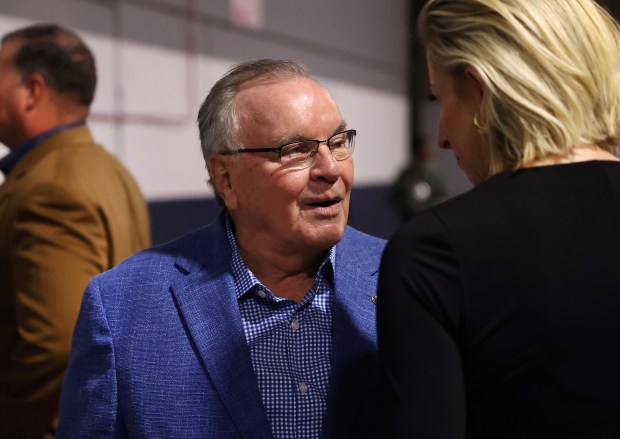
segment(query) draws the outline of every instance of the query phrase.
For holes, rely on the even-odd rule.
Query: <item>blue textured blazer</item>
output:
[[[59,438],[268,438],[272,435],[253,369],[235,293],[231,265],[231,254],[222,214],[214,224],[197,230],[179,239],[134,255],[113,269],[93,278],[85,293],[74,335],[71,357],[62,392]],[[347,227],[342,240],[337,244],[333,320],[332,366],[327,414],[323,428],[323,437],[376,437],[378,375],[374,300],[380,257],[386,242]]]

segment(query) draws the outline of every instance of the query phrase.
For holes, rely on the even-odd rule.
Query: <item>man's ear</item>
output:
[[[213,185],[216,192],[222,199],[226,207],[229,211],[233,210],[238,206],[238,201],[235,189],[233,186],[231,175],[231,167],[232,157],[217,153],[213,153],[208,157],[207,164],[207,168]]]
[[[41,101],[49,92],[46,82],[42,75],[36,73],[29,76],[23,83],[24,89],[24,103],[26,111],[31,111],[38,106]]]

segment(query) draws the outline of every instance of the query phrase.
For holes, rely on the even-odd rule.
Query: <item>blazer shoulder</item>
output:
[[[336,261],[337,271],[345,270],[351,274],[356,272],[360,275],[365,272],[374,275],[378,271],[380,260],[386,244],[386,240],[363,233],[351,227],[347,226],[343,237],[337,245],[336,256]]]
[[[226,254],[228,248],[224,228],[220,221],[216,221],[215,223],[201,227],[173,240],[141,251],[129,257],[110,270],[96,277],[101,281],[106,282],[121,279],[138,279],[145,283],[158,282],[162,280],[168,280],[207,268],[214,269],[228,261]]]

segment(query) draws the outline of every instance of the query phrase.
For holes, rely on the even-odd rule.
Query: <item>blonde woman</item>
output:
[[[431,94],[440,106],[437,146],[449,149],[476,188],[420,215],[401,229],[389,243],[382,260],[379,284],[378,321],[379,350],[386,383],[383,405],[386,437],[439,438],[620,438],[620,162],[612,153],[620,141],[620,34],[616,22],[593,0],[429,0],[419,16],[419,28],[427,50]]]

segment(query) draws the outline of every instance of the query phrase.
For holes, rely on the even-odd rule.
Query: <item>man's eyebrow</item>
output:
[[[320,139],[309,139],[303,136],[299,135],[292,135],[294,136],[287,135],[284,135],[273,138],[273,144],[278,146],[299,141],[308,140],[322,140]],[[347,125],[346,121],[343,120],[335,130],[331,133],[330,137],[336,134],[346,130]]]
[[[341,132],[346,130],[347,129],[347,125],[346,121],[343,120],[340,124],[332,134],[333,135]]]
[[[273,144],[276,145],[282,145],[290,143],[299,141],[306,140],[305,138],[299,135],[289,136],[291,135],[283,135],[277,137],[273,139]]]

